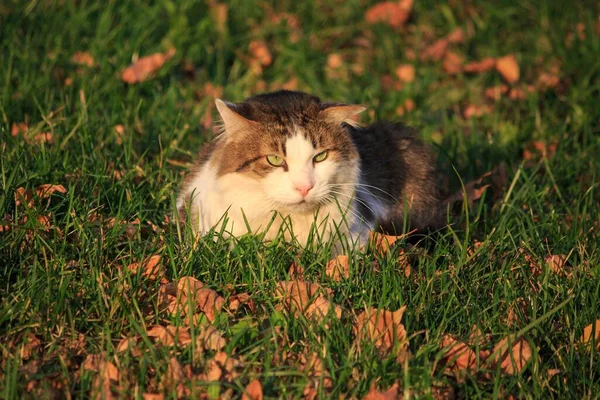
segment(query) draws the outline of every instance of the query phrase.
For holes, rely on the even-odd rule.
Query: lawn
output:
[[[585,329],[600,319],[600,21],[600,7],[594,1],[478,1],[415,1],[411,8],[360,0],[260,1],[93,1],[7,0],[0,4],[0,398],[239,398],[246,391],[246,398],[386,398],[598,398],[600,391],[600,324],[582,341]],[[194,243],[189,230],[172,223],[175,197],[197,151],[213,136],[214,98],[238,101],[256,93],[283,88],[303,90],[327,100],[368,105],[363,122],[395,118],[417,128],[438,157],[441,190],[455,200],[448,208],[448,228],[423,245],[409,246],[404,239],[353,251],[340,274],[331,274],[330,242],[307,248],[280,240],[264,243],[250,235],[232,240],[204,238]],[[122,72],[141,58],[157,53],[154,74],[130,79]],[[369,336],[366,329],[376,326],[385,333],[383,338]],[[368,322],[381,309],[380,320]]]

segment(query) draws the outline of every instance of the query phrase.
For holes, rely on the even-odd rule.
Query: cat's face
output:
[[[333,203],[348,204],[358,178],[359,162],[358,154],[349,134],[341,124],[347,119],[349,114],[360,112],[364,108],[356,108],[343,110],[341,106],[327,107],[306,94],[299,98],[293,92],[291,101],[288,97],[273,104],[274,99],[264,99],[258,104],[218,105],[226,130],[217,156],[220,176],[232,174],[250,183],[244,184],[244,190],[252,189],[254,196],[258,195],[264,198],[265,207],[286,213],[315,211],[321,205]]]

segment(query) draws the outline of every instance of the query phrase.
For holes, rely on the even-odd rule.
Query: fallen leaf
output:
[[[366,11],[365,16],[366,21],[370,24],[381,23],[387,24],[393,28],[400,28],[408,20],[411,11],[413,0],[401,0],[396,2],[390,1],[386,1],[375,4]]]
[[[113,397],[111,389],[111,384],[119,381],[119,372],[116,366],[111,362],[105,360],[106,354],[101,353],[99,354],[92,354],[88,355],[82,364],[82,369],[97,373],[92,382],[92,398],[97,399],[112,399]]]
[[[259,380],[255,379],[249,383],[246,387],[242,396],[242,400],[263,400],[263,395],[262,386]]]
[[[272,62],[272,56],[270,51],[265,42],[261,40],[253,40],[249,45],[249,50],[253,58],[259,62],[263,66],[269,66]]]
[[[162,389],[166,391],[175,391],[177,394],[177,398],[182,398],[190,395],[190,390],[185,383],[190,381],[191,376],[189,376],[176,358],[172,357],[169,361],[166,373],[161,382]]]
[[[322,294],[329,294],[331,291],[324,290],[318,284],[297,280],[288,282],[284,281],[278,282],[277,292],[285,308],[296,315],[303,314],[307,318],[315,320],[321,320],[332,311],[338,319],[341,318],[341,307],[327,300]]]
[[[23,122],[15,122],[12,124],[11,131],[11,136],[14,137],[18,136],[20,133],[24,133],[28,132],[29,129],[27,124]]]
[[[442,339],[440,348],[445,351],[443,358],[445,362],[445,373],[454,376],[458,383],[461,383],[465,381],[466,376],[473,374],[477,369],[477,356],[473,350],[466,344],[456,339],[450,335],[445,335]]]
[[[520,73],[518,64],[514,55],[508,55],[497,59],[495,65],[496,69],[504,79],[506,82],[511,83],[518,81]]]
[[[203,327],[196,340],[197,346],[202,348],[206,350],[221,350],[226,346],[227,342],[222,336],[220,331],[212,325],[207,326]]]
[[[191,343],[192,339],[190,334],[188,328],[184,327],[178,327],[171,325],[164,326],[160,325],[156,325],[147,331],[148,337],[155,338],[157,342],[158,342],[165,346],[185,346]]]
[[[395,383],[384,392],[379,391],[376,387],[375,382],[373,382],[368,393],[363,397],[363,400],[395,400],[399,399],[399,387],[398,383]]]
[[[509,90],[508,86],[501,84],[501,85],[490,87],[485,89],[484,93],[486,97],[490,99],[495,101],[499,100],[502,96],[507,94]]]
[[[560,79],[558,75],[552,73],[546,72],[542,72],[539,76],[537,80],[537,85],[541,90],[545,90],[550,88],[554,88],[558,86],[560,82]]]
[[[45,143],[49,144],[53,143],[53,134],[49,132],[43,132],[35,134],[29,132],[29,128],[26,123],[20,122],[22,123],[13,123],[11,130],[11,136],[14,137],[19,136],[17,135],[22,134],[24,138],[27,143]]]
[[[446,39],[449,43],[456,44],[464,42],[465,38],[465,36],[464,31],[460,28],[456,28],[456,29],[449,33],[446,37]]]
[[[20,351],[20,355],[23,360],[29,359],[37,350],[41,344],[40,339],[35,336],[35,335],[31,333],[27,333],[24,337]]]
[[[412,231],[404,235],[397,236],[391,235],[387,235],[379,232],[373,231],[369,231],[369,243],[375,247],[379,254],[385,254],[392,246],[395,242],[406,237],[412,233]]]
[[[595,323],[589,325],[585,327],[582,335],[580,338],[579,343],[583,344],[587,349],[588,351],[592,349],[593,343],[595,343],[596,349],[600,349],[600,319],[596,319]]]
[[[567,256],[562,254],[550,254],[545,257],[544,261],[553,272],[559,275],[566,276],[572,275],[566,270],[567,264]]]
[[[125,130],[123,125],[122,124],[118,124],[113,127],[116,140],[116,141],[118,145],[122,145],[123,141],[124,134]]]
[[[229,302],[228,309],[233,312],[238,310],[242,305],[247,305],[253,313],[256,311],[256,306],[253,299],[246,293],[241,293],[230,296],[228,300]]]
[[[511,335],[498,342],[487,361],[488,365],[492,367],[499,365],[502,372],[508,375],[515,375],[521,372],[532,357],[532,350],[528,342],[522,337],[516,339]]]
[[[333,381],[329,372],[320,356],[316,352],[312,352],[308,357],[302,353],[299,360],[303,371],[307,373],[308,381],[304,389],[304,397],[315,398],[314,395],[317,394],[320,386],[326,389],[329,389],[333,387]]]
[[[492,109],[490,106],[486,105],[480,105],[470,104],[465,107],[463,111],[463,115],[465,119],[470,119],[476,117],[480,117],[484,115],[487,115],[492,113]]]
[[[172,284],[163,285],[161,292],[161,300],[162,306],[169,314],[177,313],[190,316],[194,315],[197,309],[203,312],[209,321],[213,322],[225,303],[225,299],[217,294],[217,292],[209,288],[205,287],[203,283],[192,277],[183,277],[178,281],[176,285]]]
[[[82,65],[89,67],[93,67],[95,65],[95,61],[93,57],[90,53],[86,52],[75,52],[71,58],[71,62],[75,64]]]
[[[144,261],[133,263],[126,267],[131,273],[136,274],[141,270],[141,275],[151,280],[157,280],[164,277],[164,271],[160,263],[161,259],[161,255],[155,255]]]
[[[394,312],[384,309],[377,309],[369,307],[358,316],[353,328],[356,340],[360,346],[361,341],[367,340],[373,343],[383,358],[392,353],[396,354],[408,348],[408,341],[406,331],[401,321],[406,305]]]
[[[463,71],[467,73],[477,73],[486,72],[491,70],[495,68],[496,64],[496,59],[488,57],[479,61],[475,61],[467,63],[463,67]]]
[[[142,396],[143,400],[164,400],[165,398],[164,394],[156,393],[158,394],[150,393],[143,393]]]
[[[303,267],[297,263],[298,262],[293,261],[290,266],[289,270],[288,271],[288,275],[291,279],[298,280],[304,280],[304,275],[305,271]]]
[[[399,80],[405,83],[409,83],[414,81],[415,77],[415,68],[413,65],[409,64],[404,64],[397,67],[395,73]]]
[[[144,81],[153,76],[176,52],[175,48],[171,48],[165,53],[156,53],[140,58],[124,70],[121,75],[121,79],[128,84],[132,84]]]
[[[487,188],[492,185],[487,183],[486,184],[482,183],[489,177],[493,176],[493,171],[489,171],[483,175],[479,178],[464,184],[464,189],[462,188],[455,193],[447,197],[444,201],[445,204],[452,206],[453,204],[466,198],[467,201],[471,207],[475,200],[479,200]]]
[[[462,57],[457,54],[453,52],[447,52],[444,57],[442,66],[444,71],[449,74],[452,75],[460,73],[462,71],[462,67],[463,61]]]
[[[329,68],[336,69],[340,68],[343,64],[343,59],[340,54],[334,53],[328,55],[327,61],[327,65]]]
[[[43,185],[39,185],[36,189],[36,193],[39,198],[42,199],[48,198],[50,196],[54,193],[57,192],[62,194],[66,194],[67,192],[66,188],[62,185],[46,184],[41,184]]]
[[[340,255],[335,258],[329,261],[326,266],[325,274],[330,278],[335,281],[340,281],[349,278],[350,274],[349,263],[349,257],[346,255]]]
[[[431,60],[436,61],[441,60],[443,56],[444,56],[449,45],[449,42],[447,38],[441,38],[436,41],[421,52],[420,57],[421,61],[426,61]]]

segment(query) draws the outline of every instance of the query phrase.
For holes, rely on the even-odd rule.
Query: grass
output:
[[[402,34],[385,25],[366,25],[364,1],[282,1],[274,5],[253,1],[230,1],[226,24],[219,24],[208,2],[183,1],[7,1],[0,4],[0,175],[0,212],[12,229],[0,233],[0,398],[37,397],[87,398],[95,375],[80,366],[88,354],[104,354],[121,372],[114,388],[120,396],[140,398],[142,393],[163,391],[167,397],[176,397],[176,390],[164,384],[168,361],[174,356],[196,376],[204,371],[214,352],[199,353],[194,346],[162,347],[147,339],[146,330],[155,323],[188,326],[194,338],[207,319],[194,323],[159,311],[159,283],[122,267],[152,255],[161,254],[168,281],[192,275],[227,299],[235,293],[249,293],[257,308],[221,313],[213,323],[227,340],[226,352],[241,360],[244,366],[218,384],[195,378],[185,385],[210,397],[239,396],[250,379],[259,378],[266,397],[300,398],[310,377],[302,370],[299,355],[317,353],[334,382],[329,390],[319,385],[318,398],[363,397],[372,385],[385,389],[397,381],[404,393],[427,399],[439,386],[453,389],[459,397],[596,398],[600,392],[599,353],[576,346],[583,329],[600,317],[600,249],[598,237],[600,205],[600,110],[596,104],[600,90],[598,4],[582,1],[566,7],[559,1],[440,2],[418,1]],[[504,162],[508,170],[506,182],[470,207],[461,208],[452,225],[428,252],[411,249],[412,275],[405,277],[398,250],[382,256],[373,250],[352,255],[350,279],[338,283],[326,277],[327,245],[305,250],[279,241],[265,244],[252,237],[241,237],[232,250],[226,241],[202,240],[196,247],[180,238],[186,234],[165,223],[190,160],[212,133],[203,126],[213,100],[205,86],[223,87],[223,98],[236,101],[263,90],[280,86],[295,77],[299,88],[331,100],[361,103],[371,108],[366,120],[394,119],[397,107],[412,98],[417,107],[400,119],[420,129],[425,140],[435,146],[449,192]],[[536,91],[522,100],[500,98],[489,115],[465,121],[460,112],[464,105],[484,103],[483,89],[503,82],[497,73],[447,75],[438,62],[420,62],[418,56],[424,47],[460,26],[469,34],[465,42],[451,47],[469,61],[515,53],[521,69],[521,82],[532,83],[553,63],[559,62],[561,83],[554,90]],[[490,337],[486,348],[517,331],[528,340],[537,356],[519,375],[508,376],[494,369],[476,374],[460,383],[442,373],[440,339],[447,333],[466,341],[474,324]],[[393,310],[407,305],[403,323],[409,336],[412,358],[405,365],[353,345],[352,317],[369,305]],[[306,278],[333,289],[333,301],[344,308],[344,319],[327,319],[328,327],[282,313],[274,297],[277,281],[286,280],[293,260],[305,267]],[[134,85],[125,85],[117,75],[133,58],[172,48],[178,50],[153,79]],[[17,207],[13,194],[20,186],[30,190],[45,183],[62,184],[68,190],[30,208]],[[273,55],[273,63],[258,73],[248,66],[248,45],[259,38],[266,41]],[[416,65],[416,80],[395,91],[381,81],[404,62]],[[39,144],[11,134],[12,124],[25,121],[33,133],[52,132],[53,144]],[[522,152],[535,144],[557,143],[556,153],[524,160]],[[550,254],[568,255],[567,275],[555,274],[543,260]],[[120,339],[139,335],[141,355],[115,351]],[[87,51],[95,58],[95,67],[76,66],[69,59],[78,51]],[[293,23],[274,22],[272,16],[284,12],[296,17],[302,33],[295,40]],[[330,53],[340,54],[346,62],[339,71],[325,66]],[[27,355],[27,338],[34,334],[41,344]],[[36,218],[50,213],[51,228],[45,229]],[[124,126],[123,143],[118,142],[113,126]],[[361,48],[355,39],[367,37],[371,44]],[[583,25],[585,37],[578,37],[577,24]],[[110,217],[125,223],[106,223]]]

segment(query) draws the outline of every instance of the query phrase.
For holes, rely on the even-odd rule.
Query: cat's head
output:
[[[324,204],[336,202],[347,204],[358,178],[359,158],[356,148],[345,125],[356,125],[355,115],[365,110],[364,106],[323,103],[316,97],[299,92],[280,91],[253,97],[241,103],[233,104],[217,100],[216,104],[223,123],[223,132],[220,137],[215,159],[219,176],[235,174],[257,186],[252,189],[260,192],[269,206],[281,212],[294,212],[311,211]]]

